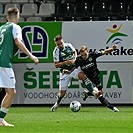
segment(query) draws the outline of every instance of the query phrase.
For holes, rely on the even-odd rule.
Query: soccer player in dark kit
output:
[[[103,51],[96,51],[89,53],[88,48],[86,46],[82,46],[79,51],[79,55],[80,54],[77,58],[75,62],[76,67],[79,67],[79,65],[82,71],[83,71],[93,84],[97,87],[99,91],[102,91],[102,86],[100,80],[99,70],[97,66],[97,62],[96,59],[101,56],[109,53],[113,51],[117,48],[117,45],[115,44],[111,47],[113,48],[109,48]],[[101,95],[98,99],[104,106],[108,106],[107,107],[115,112],[119,112],[119,110],[111,104],[108,100],[103,97],[103,95]],[[83,100],[85,101],[88,96],[91,96],[91,93],[88,91],[84,90],[84,95]]]

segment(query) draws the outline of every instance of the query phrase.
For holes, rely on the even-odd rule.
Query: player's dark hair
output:
[[[61,35],[57,35],[54,39],[55,43],[56,42],[62,39],[62,36]]]

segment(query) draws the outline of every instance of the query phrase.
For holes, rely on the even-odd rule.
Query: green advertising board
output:
[[[20,22],[19,25],[21,26],[22,30],[22,34],[23,40],[26,46],[33,55],[37,56],[39,58],[39,62],[43,63],[44,62],[46,63],[53,62],[53,50],[55,46],[54,39],[54,38],[57,34],[61,34],[62,28],[62,22]],[[32,63],[32,59],[31,61],[28,56],[23,53],[21,53],[23,52],[19,50],[15,53],[13,61],[15,63],[21,62],[22,63]],[[1,26],[4,23],[0,23]]]

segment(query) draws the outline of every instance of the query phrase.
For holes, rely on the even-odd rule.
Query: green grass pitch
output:
[[[99,107],[95,106],[91,107],[82,107],[80,111],[75,113],[70,110],[69,107],[63,107],[61,106],[56,112],[52,112],[50,111],[50,107],[14,107],[10,108],[9,112],[5,118],[6,121],[10,123],[16,125],[13,127],[0,127],[0,133],[133,133],[133,109],[130,105],[130,107],[124,106],[118,106],[120,112],[114,112],[105,107]]]

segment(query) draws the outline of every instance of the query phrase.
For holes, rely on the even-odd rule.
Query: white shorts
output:
[[[0,88],[15,88],[15,84],[16,82],[14,73],[12,68],[10,68],[0,67]]]
[[[81,72],[83,71],[79,68],[77,68],[74,70],[69,74],[64,74],[60,73],[60,77],[59,88],[61,90],[67,90],[67,89],[70,84],[70,82],[72,78],[76,79],[80,79],[78,77],[79,72]]]

